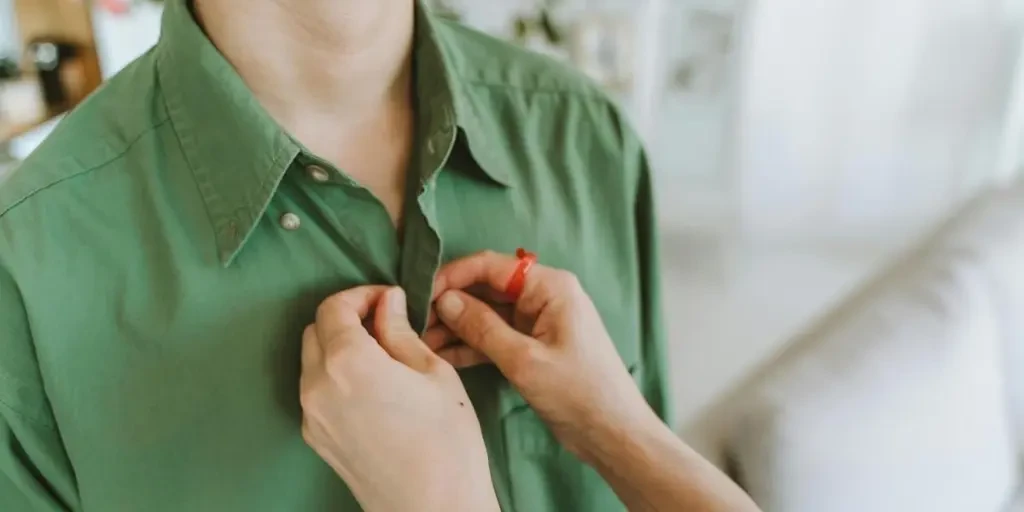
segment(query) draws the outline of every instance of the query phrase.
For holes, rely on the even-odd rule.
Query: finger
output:
[[[460,342],[459,338],[445,325],[441,321],[435,314],[432,315],[436,318],[433,323],[428,325],[428,327],[421,339],[431,351],[436,352],[448,345]],[[491,301],[484,301],[508,323],[521,332],[530,332],[529,328],[532,327],[532,322],[522,321],[519,318],[524,316],[516,312],[514,306],[510,304],[495,303]],[[479,298],[477,294],[469,293],[472,295]],[[524,328],[519,328],[521,323]]]
[[[536,341],[516,331],[490,307],[481,301],[464,292],[455,290],[447,292],[438,299],[437,305],[440,318],[464,343],[486,356],[500,367],[512,363],[515,355]]]
[[[323,352],[316,334],[316,327],[312,324],[305,328],[302,338],[301,357],[302,368],[303,372],[322,365],[323,359]]]
[[[322,344],[351,341],[364,338],[362,334],[368,334],[362,322],[377,303],[388,287],[384,286],[364,286],[347,290],[336,294],[328,298],[319,306],[316,316],[316,326],[318,338]],[[346,332],[356,334],[358,336],[345,336]]]
[[[458,342],[458,338],[444,323],[430,328],[424,334],[422,340],[428,349],[436,353],[447,346]]]
[[[475,285],[485,285],[489,288],[498,292],[502,292],[519,264],[519,260],[512,256],[488,251],[484,251],[451,262],[445,265],[439,270],[435,280],[435,299],[445,292],[451,290],[463,290]]]
[[[435,281],[435,299],[448,290],[462,290],[476,286],[485,288],[485,293],[478,292],[473,294],[496,299],[500,302],[510,302],[504,293],[511,278],[520,264],[520,260],[512,256],[486,251],[447,264],[439,271]],[[527,275],[523,289],[516,304],[516,308],[524,314],[535,316],[550,302],[557,298],[559,290],[555,287],[545,285],[545,282],[560,282],[556,278],[559,271],[535,263]]]
[[[437,354],[440,358],[446,361],[452,366],[459,369],[493,363],[488,357],[468,345],[460,344],[458,345],[452,345],[442,349]]]
[[[410,325],[407,313],[406,296],[402,289],[397,287],[387,290],[376,310],[375,319],[375,329],[378,336],[377,341],[392,358],[418,371],[425,371],[429,369],[431,360],[435,357],[433,353],[422,341]]]
[[[426,327],[428,330],[438,325],[440,321],[434,309],[432,303],[428,312],[428,316],[426,324]]]
[[[507,293],[503,290],[499,291],[487,284],[474,284],[462,290],[492,305],[499,304],[510,305],[511,301]]]
[[[305,410],[307,401],[306,397],[310,396],[309,391],[317,380],[321,373],[325,371],[323,351],[319,341],[317,338],[315,326],[311,324],[304,331],[302,340],[301,357],[301,367],[299,387],[300,392],[299,396],[300,402]]]

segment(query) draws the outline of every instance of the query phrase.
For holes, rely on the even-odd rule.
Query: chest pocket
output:
[[[623,359],[635,379],[639,378],[638,308],[628,297],[637,295],[628,284],[619,282],[616,270],[625,266],[611,256],[622,252],[614,250],[602,251],[597,238],[608,244],[622,243],[613,237],[587,230],[593,238],[577,239],[582,231],[556,207],[540,204],[521,188],[506,188],[460,176],[439,190],[438,211],[446,261],[487,249],[511,254],[518,246],[537,251],[543,264],[574,271],[586,289],[600,291],[592,297]],[[486,434],[499,477],[506,483],[509,503],[503,503],[505,509],[520,512],[616,512],[627,510],[599,475],[560,445],[543,422],[512,387],[500,380],[474,384],[495,385],[496,389],[486,391],[472,390],[471,395],[486,396],[497,403],[476,404],[478,413],[498,415],[482,423],[494,425],[500,432]],[[496,456],[492,443],[499,444],[504,456]],[[593,249],[585,254],[580,253],[581,245]]]
[[[583,463],[559,444],[552,433],[531,408],[523,407],[510,412],[502,419],[505,447],[508,460],[508,474],[513,510],[520,512],[626,512],[626,508],[608,485],[593,468]],[[633,372],[634,380],[639,376]]]

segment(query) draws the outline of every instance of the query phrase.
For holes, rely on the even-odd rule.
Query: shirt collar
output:
[[[417,32],[415,54],[417,65],[417,88],[421,93],[421,106],[426,102],[432,104],[427,111],[421,111],[425,116],[445,115],[439,111],[451,106],[460,134],[465,140],[474,159],[488,177],[495,182],[507,187],[512,185],[507,159],[494,150],[490,139],[503,136],[484,122],[470,84],[459,72],[467,63],[459,42],[453,40],[447,22],[439,21],[418,0],[416,4],[417,14],[416,22]],[[433,91],[429,98],[423,98],[422,91]]]
[[[192,170],[214,228],[220,259],[225,266],[230,263],[259,221],[285,173],[303,150],[302,146],[290,137],[259,104],[240,76],[203,33],[191,13],[190,0],[167,0],[163,17],[161,38],[155,50],[160,87],[173,125],[188,164]],[[511,185],[506,164],[488,147],[488,135],[479,119],[467,87],[453,68],[452,45],[446,45],[437,22],[417,0],[416,36],[415,49],[417,101],[420,116],[429,120],[427,125],[456,124],[477,164],[492,181],[505,186]]]

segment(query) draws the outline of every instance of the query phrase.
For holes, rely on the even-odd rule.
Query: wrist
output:
[[[460,496],[454,496],[445,504],[434,509],[440,512],[500,512],[500,508],[496,496],[493,491],[491,482],[487,482],[486,487],[486,493],[483,488],[473,489],[467,489],[467,494]],[[417,510],[424,510],[421,507]]]
[[[411,510],[430,512],[501,512],[487,465],[483,465],[483,470],[472,471],[473,468],[480,468],[480,464],[448,464],[442,459],[432,472],[416,471],[410,473],[405,484],[397,488],[390,485],[380,485],[379,481],[367,486],[362,486],[358,480],[345,480],[359,503],[364,510],[392,512],[405,512]],[[398,481],[395,477],[390,481]]]
[[[448,512],[500,512],[499,506],[488,466],[475,465],[479,470],[475,471],[464,471],[456,470],[443,472],[446,476],[442,482],[435,482],[432,486],[433,502],[437,507],[424,507],[422,502],[416,506],[414,510],[434,510]],[[467,465],[459,469],[468,468],[474,465]]]
[[[620,412],[613,415],[606,415],[602,418],[591,423],[592,427],[583,440],[579,443],[577,455],[590,466],[599,467],[622,460],[626,452],[643,451],[643,447],[655,444],[663,437],[668,428],[648,406],[631,412]]]
[[[444,478],[432,486],[434,490],[439,492],[433,495],[437,498],[436,503],[440,506],[433,510],[448,512],[501,512],[494,489],[488,463],[486,457],[474,464],[469,463],[469,459],[459,459],[461,465],[448,471],[442,471]],[[426,510],[420,506],[415,510]]]
[[[500,508],[490,480],[475,479],[463,480],[457,483],[435,483],[410,494],[408,499],[392,508],[387,509],[383,507],[379,510],[392,510],[396,512],[404,512],[410,510],[415,510],[435,512],[500,512]],[[457,479],[458,475],[452,474],[451,479]],[[368,510],[377,510],[371,507],[364,507]]]

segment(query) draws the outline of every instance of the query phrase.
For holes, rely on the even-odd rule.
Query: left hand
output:
[[[471,403],[454,368],[432,352],[418,337],[408,322],[404,292],[397,288],[369,286],[344,291],[327,299],[318,309],[316,323],[307,327],[303,337],[300,399],[303,410],[303,436],[307,443],[344,479],[364,509],[383,512],[415,510],[498,511],[480,426]],[[373,311],[372,336],[363,323]]]

